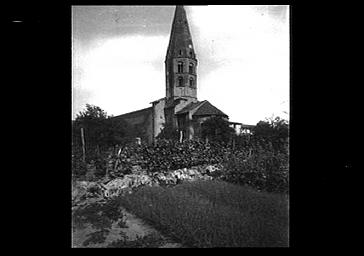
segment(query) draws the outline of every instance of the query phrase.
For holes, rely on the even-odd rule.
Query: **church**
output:
[[[165,125],[178,129],[183,139],[191,139],[198,138],[201,134],[201,128],[204,121],[212,117],[221,117],[228,121],[229,116],[208,101],[199,101],[197,97],[197,70],[198,62],[189,28],[186,12],[183,6],[176,6],[172,26],[169,43],[165,60],[166,94],[163,98],[150,102],[151,106],[147,108],[113,117],[114,121],[122,120],[130,125],[133,129],[133,133],[143,141],[152,144]],[[241,123],[230,123],[235,127]]]

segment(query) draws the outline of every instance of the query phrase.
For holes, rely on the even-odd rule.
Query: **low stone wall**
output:
[[[142,186],[166,186],[179,184],[185,181],[204,180],[213,180],[212,174],[217,170],[221,169],[221,165],[208,165],[206,166],[201,166],[189,168],[185,168],[167,172],[162,172],[148,173],[137,167],[133,168],[134,170],[132,174],[127,174],[122,177],[109,180],[106,179],[92,182],[82,181],[78,181],[74,182],[72,190],[72,197],[73,205],[77,205],[81,202],[91,198],[105,199],[114,197],[126,193],[132,193],[132,191]]]

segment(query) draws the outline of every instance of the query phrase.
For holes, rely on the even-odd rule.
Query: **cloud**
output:
[[[165,92],[165,79],[163,61],[169,38],[161,36],[127,36],[125,37],[119,37],[95,40],[92,47],[86,52],[81,50],[74,49],[74,70],[79,70],[73,74],[74,90],[81,92],[83,89],[94,92],[86,97],[89,102],[100,107],[110,114],[117,115],[136,110],[150,106],[150,102],[163,96]],[[85,102],[76,97],[74,100],[75,109],[83,108]],[[160,66],[155,64],[160,61]]]
[[[72,94],[72,103],[73,101],[72,108],[72,119],[74,119],[77,114],[81,111],[83,111],[86,105],[86,104],[90,103],[93,93],[90,90],[79,87],[73,87]]]
[[[288,15],[288,10],[289,6],[287,5],[275,5],[263,6],[260,5],[256,6],[252,6],[255,10],[259,11],[261,15],[268,15],[278,21],[285,23]]]
[[[137,35],[140,34],[153,36],[158,35],[168,35],[170,31],[171,20],[173,17],[173,6],[166,7],[138,6],[72,6],[72,21],[73,37],[76,38],[86,45],[95,39],[102,37],[107,38],[115,36]]]
[[[274,114],[289,118],[283,112],[289,113],[289,47],[288,6],[217,6],[203,6],[185,7],[186,9],[193,41],[199,63],[198,68],[198,100],[208,100],[230,116],[231,121],[253,124]],[[76,96],[74,102],[74,109],[84,108],[85,102],[99,106],[111,114],[118,115],[150,106],[150,102],[165,96],[165,78],[164,61],[169,39],[169,33],[174,11],[163,9],[163,19],[154,17],[158,17],[159,8],[145,8],[135,12],[139,15],[135,20],[128,14],[130,9],[123,7],[90,15],[86,21],[84,17],[78,23],[73,42],[73,84]],[[163,33],[158,33],[156,28],[144,30],[138,26],[144,23],[153,27],[153,23],[165,25],[167,19],[170,26],[162,29]],[[82,24],[87,27],[86,31],[88,36],[80,37],[78,33],[82,30]],[[120,17],[121,24],[115,23],[112,19]],[[148,18],[148,10],[153,10]],[[100,24],[95,27],[91,25],[95,23]],[[88,22],[95,17],[95,22]],[[140,20],[144,15],[146,20]],[[96,20],[103,20],[102,24]]]
[[[210,101],[229,115],[231,120],[254,124],[273,114],[283,116],[283,111],[289,111],[289,106],[280,103],[289,101],[289,41],[288,24],[283,22],[279,17],[285,17],[282,13],[288,8],[275,9],[274,13],[271,8],[257,8],[253,6],[217,6],[211,5],[206,7],[198,7],[190,8],[189,16],[193,25],[191,30],[199,60],[199,97]],[[283,117],[288,118],[288,114]]]

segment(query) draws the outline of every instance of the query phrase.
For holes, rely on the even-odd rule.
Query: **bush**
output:
[[[121,210],[120,205],[116,200],[110,200],[106,202],[96,202],[76,209],[72,214],[72,223],[74,228],[82,228],[87,224],[91,224],[93,228],[100,230],[107,229],[111,229],[112,223],[121,220],[125,217]]]
[[[258,122],[253,130],[253,134],[254,140],[259,141],[269,141],[272,145],[275,150],[282,151],[286,151],[286,145],[288,145],[289,127],[288,121],[280,118],[281,117],[277,117],[269,120],[263,121]]]
[[[207,139],[211,141],[220,142],[224,143],[228,142],[235,133],[234,129],[230,127],[229,126],[229,122],[226,120],[220,117],[214,117],[205,121],[202,125],[202,137],[203,139]]]
[[[168,124],[169,125],[164,125],[160,133],[157,137],[157,139],[162,139],[177,141],[179,138],[179,133],[178,129],[174,128],[172,125]]]
[[[85,175],[87,171],[86,165],[87,164],[83,162],[82,158],[82,154],[81,149],[75,146],[73,146],[72,149],[72,174],[78,177],[81,176]]]
[[[223,164],[225,167],[220,176],[227,181],[240,184],[246,184],[254,187],[260,190],[266,190],[272,192],[287,192],[288,188],[288,151],[276,150],[273,145],[269,140],[262,139],[246,138],[238,138],[235,149],[230,145],[221,143],[207,143],[200,141],[185,141],[182,143],[165,140],[161,140],[154,146],[146,146],[148,145],[124,147],[119,158],[119,162],[117,170],[120,174],[124,174],[128,172],[136,165],[149,172],[167,172],[173,170],[208,164]]]
[[[287,140],[278,147],[275,147],[274,144],[269,139],[259,138],[247,135],[249,136],[241,136],[238,140],[237,150],[235,152],[228,160],[224,162],[224,169],[221,179],[238,184],[248,185],[260,190],[264,190],[269,192],[288,193],[288,145]]]
[[[251,186],[259,190],[264,190],[269,192],[288,193],[288,169],[286,166],[288,160],[284,154],[276,154],[268,152],[258,154],[254,154],[250,157],[244,159],[236,157],[232,158],[224,164],[224,168],[222,176],[223,180],[234,183]]]
[[[94,170],[95,177],[104,177],[108,168],[110,177],[121,177],[132,172],[136,167],[149,173],[166,172],[184,168],[190,168],[194,166],[219,164],[223,164],[225,168],[221,173],[221,178],[227,181],[239,184],[244,184],[252,186],[260,190],[266,190],[272,192],[288,192],[288,140],[281,141],[279,147],[268,139],[247,135],[236,137],[234,145],[221,142],[212,142],[206,143],[200,140],[179,142],[171,140],[159,140],[155,145],[137,144],[133,143],[125,145],[120,149],[120,155],[117,154],[117,150],[111,149],[107,152],[94,155],[92,160],[88,159],[88,171]],[[78,158],[72,163],[76,173],[84,173],[85,169],[84,165],[76,160],[81,158]]]
[[[152,233],[142,237],[136,236],[138,237],[134,240],[128,240],[125,238],[114,241],[107,246],[107,248],[156,248],[160,247],[163,243],[163,238],[160,234],[156,233]]]

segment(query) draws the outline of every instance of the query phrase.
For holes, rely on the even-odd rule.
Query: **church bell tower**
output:
[[[166,96],[167,100],[173,100],[179,98],[183,98],[189,101],[197,101],[197,61],[188,24],[186,12],[183,6],[179,6],[177,5],[175,10],[169,44],[165,61],[166,81]]]

